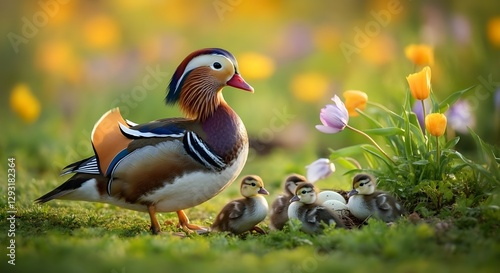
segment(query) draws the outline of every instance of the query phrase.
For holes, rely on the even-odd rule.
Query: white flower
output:
[[[321,179],[324,179],[332,174],[335,170],[335,166],[329,159],[325,158],[321,158],[310,164],[311,165],[306,166],[306,174],[307,180],[311,183],[313,183]]]

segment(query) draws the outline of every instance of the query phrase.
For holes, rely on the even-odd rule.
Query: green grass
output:
[[[105,204],[67,201],[53,201],[45,205],[32,204],[32,200],[59,184],[63,180],[50,172],[40,173],[37,178],[29,178],[28,173],[21,165],[18,169],[17,193],[16,266],[10,266],[5,256],[0,266],[1,272],[143,272],[161,269],[166,272],[366,272],[469,272],[495,272],[500,264],[500,235],[498,231],[499,210],[494,208],[477,210],[461,217],[433,218],[414,225],[405,218],[391,226],[374,220],[360,230],[340,230],[330,229],[323,235],[312,236],[300,232],[296,224],[288,226],[286,230],[271,232],[266,235],[250,235],[239,237],[223,234],[194,235],[182,238],[174,234],[179,231],[174,225],[162,225],[165,234],[154,236],[149,233],[149,219],[148,214],[130,211]],[[269,203],[280,191],[281,178],[287,171],[300,171],[309,159],[303,159],[303,164],[295,164],[301,155],[282,151],[250,162],[242,173],[258,173],[267,181],[266,186],[271,192]],[[193,223],[209,225],[220,208],[229,200],[238,196],[236,182],[219,196],[197,207],[186,210]],[[348,187],[337,173],[331,179],[319,182],[322,188],[331,187],[332,183],[343,188]],[[8,221],[2,221],[0,225],[2,246],[7,246]],[[159,219],[176,223],[175,213],[161,213]],[[5,220],[8,216],[6,210],[2,210],[0,217]],[[260,225],[266,230],[268,219]],[[7,190],[2,186],[2,195]],[[7,207],[3,200],[2,207]],[[19,164],[23,159],[17,158]]]

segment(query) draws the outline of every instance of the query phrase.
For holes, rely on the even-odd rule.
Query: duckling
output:
[[[353,188],[349,193],[348,207],[350,212],[357,218],[361,220],[365,220],[369,217],[372,216],[385,222],[395,222],[405,211],[402,205],[392,196],[385,192],[376,190],[376,182],[373,176],[366,174],[358,174],[353,179]]]
[[[254,230],[260,233],[265,233],[262,229],[256,226],[256,225],[264,220],[267,215],[268,209],[268,204],[266,200],[262,195],[268,195],[269,193],[264,187],[264,183],[260,177],[256,175],[248,175],[243,178],[241,182],[240,191],[241,195],[245,198],[234,200],[225,205],[221,211],[220,211],[211,227],[212,232],[213,231],[229,232],[238,235],[248,231]]]
[[[282,230],[285,224],[288,220],[288,208],[290,204],[290,199],[292,199],[295,193],[298,184],[301,183],[307,182],[307,180],[304,176],[297,174],[291,174],[284,179],[283,186],[284,190],[273,202],[271,206],[270,215],[270,228],[274,230]]]
[[[317,190],[313,184],[309,183],[302,183],[297,186],[294,197],[290,201],[291,203],[288,209],[288,215],[289,219],[299,219],[302,224],[302,231],[311,234],[319,233],[323,231],[324,227],[324,224],[330,225],[335,224],[336,228],[345,228],[344,224],[333,211],[318,203],[317,202]]]

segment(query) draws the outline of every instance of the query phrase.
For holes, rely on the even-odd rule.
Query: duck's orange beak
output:
[[[248,84],[239,74],[235,73],[233,76],[226,84],[233,87],[247,91],[252,92],[253,94],[254,90],[253,87]]]

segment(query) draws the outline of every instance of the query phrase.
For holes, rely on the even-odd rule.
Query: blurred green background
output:
[[[288,172],[305,173],[305,166],[319,157],[329,156],[328,148],[340,148],[367,141],[348,132],[331,135],[320,134],[314,127],[319,121],[319,111],[335,95],[352,88],[366,92],[371,100],[399,112],[407,90],[406,76],[418,70],[405,56],[404,49],[408,44],[427,44],[434,48],[435,62],[431,65],[433,92],[439,100],[454,92],[476,85],[466,96],[474,122],[470,125],[487,142],[500,146],[500,96],[497,90],[500,83],[500,6],[497,1],[380,1],[251,1],[247,0],[173,1],[120,1],[43,0],[39,1],[0,1],[0,32],[4,38],[0,46],[0,123],[3,129],[0,135],[1,175],[6,178],[7,157],[15,157],[17,169],[17,203],[28,231],[18,230],[21,238],[30,238],[35,243],[21,242],[23,250],[42,261],[47,258],[37,254],[48,250],[44,234],[51,231],[50,243],[58,245],[57,250],[71,257],[68,263],[79,259],[73,252],[72,242],[66,243],[66,232],[75,235],[85,247],[74,253],[85,253],[102,243],[95,238],[87,242],[86,237],[104,237],[109,217],[113,217],[111,229],[112,244],[119,243],[117,237],[140,236],[129,245],[140,244],[139,252],[157,240],[170,240],[150,238],[147,233],[147,215],[112,209],[104,205],[56,202],[38,209],[31,201],[63,182],[58,176],[60,169],[70,163],[91,155],[90,134],[94,123],[110,108],[119,107],[126,118],[138,123],[182,114],[174,107],[165,107],[163,100],[171,74],[188,53],[204,47],[222,47],[232,52],[238,60],[242,76],[256,89],[254,95],[227,87],[223,95],[244,121],[251,137],[253,148],[243,174],[255,173],[262,176],[273,197],[278,193],[281,181]],[[237,186],[233,185],[222,196],[190,211],[190,217],[206,223],[228,199],[238,196]],[[333,176],[320,183],[320,187],[349,188],[348,180],[339,166]],[[458,149],[474,158],[475,148],[468,134],[463,134]],[[351,117],[350,124],[362,130],[369,125],[361,119]],[[113,245],[102,250],[106,257],[117,250]],[[245,247],[260,254],[258,248],[249,240]],[[235,239],[216,238],[215,244],[229,239],[235,245]],[[99,218],[95,227],[85,221]],[[41,215],[49,219],[39,228]],[[0,190],[5,195],[7,183],[2,183]],[[222,245],[215,256],[225,254]],[[56,238],[61,232],[64,239]],[[290,252],[280,252],[283,257]]]

